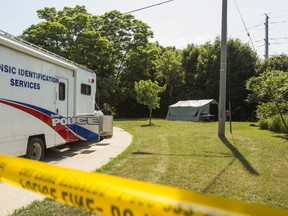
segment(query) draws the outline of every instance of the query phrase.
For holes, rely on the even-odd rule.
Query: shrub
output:
[[[261,118],[259,122],[259,125],[261,129],[267,129],[271,131],[278,132],[288,132],[279,114],[278,114],[268,118]],[[283,116],[285,121],[287,125],[288,123],[288,116],[287,114]]]
[[[259,125],[260,129],[268,129],[268,120],[264,118],[261,118],[259,121]]]
[[[274,102],[268,102],[266,103],[262,103],[257,106],[257,108],[256,117],[260,119],[272,117],[276,115],[279,115],[279,112]],[[288,103],[286,102],[280,102],[279,104],[278,102],[279,109],[280,109],[282,113],[284,113],[288,112]]]
[[[283,124],[281,119],[279,115],[275,115],[271,117],[268,120],[268,130],[276,132],[281,132],[282,127],[282,123]]]

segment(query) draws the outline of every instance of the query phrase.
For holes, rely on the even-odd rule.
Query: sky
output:
[[[174,0],[167,3],[136,12],[132,13],[136,18],[148,24],[155,35],[152,41],[157,41],[164,46],[174,46],[177,48],[182,49],[191,43],[199,45],[209,41],[213,42],[216,37],[221,35],[222,4],[222,0]],[[228,0],[227,34],[228,38],[239,38],[242,42],[247,43],[257,52],[259,57],[263,58],[265,51],[265,13],[269,18],[269,55],[283,54],[288,54],[288,0]],[[166,1],[164,0],[80,0],[1,0],[0,29],[13,35],[18,35],[33,24],[43,21],[38,19],[36,10],[46,7],[54,7],[58,10],[62,10],[65,6],[70,7],[74,7],[77,5],[84,5],[89,13],[95,15],[100,15],[112,10],[117,10],[124,13],[155,4]]]

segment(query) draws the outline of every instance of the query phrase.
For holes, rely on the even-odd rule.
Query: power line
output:
[[[123,13],[124,14],[128,14],[136,12],[147,9],[153,7],[168,3],[173,1],[175,0],[167,0],[169,1],[165,1],[151,5],[137,9]]]
[[[234,2],[238,11],[239,15],[240,15],[241,19],[246,31],[248,37],[254,50],[255,51],[256,51],[252,40],[249,32],[243,18],[239,8],[236,2],[236,0],[234,0]]]
[[[248,29],[258,28],[259,27],[264,25],[262,24],[257,24],[259,25],[255,25],[251,27],[248,27]],[[262,30],[262,29],[261,28],[261,30]]]
[[[254,41],[254,43],[263,42],[263,39],[258,40]]]
[[[288,37],[281,37],[277,38],[270,38],[270,40],[275,40],[288,39]]]
[[[276,42],[270,44],[272,45],[277,45],[288,44],[288,40],[287,42],[282,41],[284,42]]]
[[[285,23],[287,23],[288,21],[286,20],[282,21],[278,21],[270,22],[272,24]]]

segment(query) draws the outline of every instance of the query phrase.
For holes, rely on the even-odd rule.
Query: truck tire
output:
[[[32,137],[34,138],[30,138],[28,143],[26,155],[27,158],[40,161],[44,159],[45,150],[45,146],[42,139],[41,139],[37,137]]]

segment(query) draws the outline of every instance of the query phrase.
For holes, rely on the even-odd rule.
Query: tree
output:
[[[287,113],[288,109],[287,98],[288,100],[287,93],[288,65],[288,55],[280,54],[282,55],[275,55],[263,60],[259,60],[256,69],[258,73],[246,82],[246,88],[252,92],[248,96],[248,101],[257,103],[257,109],[256,114],[258,119],[266,119],[279,113]]]
[[[159,55],[159,48],[153,43],[148,43],[145,47],[139,46],[135,51],[134,49],[129,52],[129,57],[126,61],[125,68],[123,72],[119,78],[119,85],[121,89],[122,99],[121,103],[118,104],[119,110],[119,116],[129,116],[133,117],[138,116],[143,116],[143,114],[146,110],[144,106],[139,106],[136,101],[135,93],[134,88],[134,82],[137,82],[141,80],[155,80],[155,75],[156,65],[155,61],[156,61]]]
[[[67,58],[73,60],[71,57],[72,51],[77,45],[77,40],[79,35],[89,29],[88,27],[91,20],[91,15],[87,13],[87,11],[84,6],[77,6],[74,8],[64,7],[63,11],[58,11],[54,8],[50,8],[46,7],[37,11],[39,19],[44,19],[45,21],[39,23],[31,26],[23,32],[21,37],[26,40],[43,48]]]
[[[260,74],[264,72],[265,71],[279,70],[282,71],[288,71],[288,55],[282,54],[278,55],[274,55],[268,58],[269,59],[260,60],[257,65],[257,72]]]
[[[246,99],[249,93],[249,92],[246,88],[246,81],[257,74],[255,68],[258,60],[256,52],[250,47],[248,43],[244,43],[237,39],[230,39],[228,42],[228,62],[227,85],[227,101],[230,97],[230,101],[232,105],[232,110],[233,120],[238,120],[242,121],[253,120],[255,119],[255,103],[247,103]]]
[[[194,80],[195,74],[197,70],[197,61],[199,54],[199,46],[197,46],[193,44],[189,44],[182,52],[183,57],[182,60],[182,67],[184,68],[185,74],[185,81],[184,90],[185,94],[183,98],[184,99],[195,99],[193,98],[194,88]]]
[[[257,116],[260,120],[262,118],[267,118],[277,114],[280,108],[280,112],[288,112],[288,102],[287,104],[288,96],[288,73],[282,71],[277,70],[273,71],[266,71],[262,73],[258,76],[253,77],[248,80],[246,84],[246,88],[252,92],[248,96],[248,102],[255,102],[258,104],[257,111]]]
[[[186,70],[186,95],[187,99],[193,99],[218,98],[219,80],[220,56],[220,43],[217,39],[214,43],[208,42],[202,45],[198,46],[191,45],[183,51],[185,56],[190,59],[183,59],[183,65]]]
[[[201,99],[205,98],[218,99],[219,95],[219,81],[220,59],[221,44],[218,37],[214,42],[208,42],[202,45],[197,46],[192,44],[183,50],[183,65],[186,74],[185,83],[186,99]],[[227,88],[227,102],[229,98],[232,104],[232,111],[234,120],[247,120],[252,115],[254,108],[253,104],[249,104],[245,101],[247,97],[248,93],[247,89],[245,87],[246,80],[255,75],[255,67],[257,60],[257,55],[248,44],[243,43],[237,39],[230,39],[228,42]]]
[[[26,40],[41,47],[85,66],[95,71],[97,75],[97,85],[98,100],[100,103],[107,102],[120,113],[124,110],[128,100],[135,100],[135,96],[133,91],[134,81],[145,79],[152,79],[155,67],[153,62],[157,53],[154,49],[154,45],[148,42],[153,35],[148,25],[129,14],[122,14],[117,11],[111,11],[99,16],[89,14],[84,6],[77,6],[74,8],[66,7],[62,10],[57,11],[55,8],[45,8],[37,11],[38,17],[44,21],[31,26],[23,32],[21,37]]]
[[[152,111],[154,109],[159,108],[160,104],[160,98],[158,95],[166,89],[166,85],[165,85],[162,87],[158,86],[158,82],[157,81],[153,82],[150,80],[144,81],[146,80],[140,80],[139,82],[135,82],[134,86],[136,94],[136,98],[138,103],[148,106],[148,107],[150,111],[149,118],[149,125],[151,125]]]
[[[165,110],[160,110],[160,115],[167,112],[167,107],[177,101],[184,95],[183,88],[185,80],[185,72],[182,66],[182,60],[183,56],[181,51],[176,49],[173,47],[168,47],[164,48],[159,46],[160,52],[158,57],[155,61],[156,72],[155,73],[155,78],[159,83],[161,85],[167,85],[165,92],[163,92],[161,99],[161,107]]]

